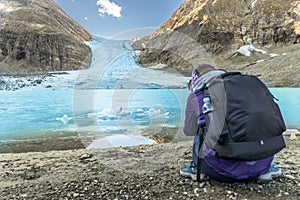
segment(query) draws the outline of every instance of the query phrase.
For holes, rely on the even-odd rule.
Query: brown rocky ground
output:
[[[60,151],[37,152],[21,153],[16,154],[10,153],[0,155],[0,193],[1,199],[218,199],[300,199],[300,142],[299,137],[294,140],[287,139],[287,147],[277,155],[275,163],[283,169],[283,176],[266,183],[246,183],[224,184],[211,180],[199,184],[179,176],[179,168],[190,161],[191,147],[190,139],[183,141],[174,140],[170,143],[108,149],[88,150],[84,149]]]

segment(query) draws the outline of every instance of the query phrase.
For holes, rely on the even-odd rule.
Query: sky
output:
[[[185,0],[55,0],[58,5],[72,18],[76,21],[92,34],[96,36],[108,38],[125,37],[123,38],[129,37],[130,38],[139,37],[139,34],[147,35],[152,32],[168,20],[184,1]]]

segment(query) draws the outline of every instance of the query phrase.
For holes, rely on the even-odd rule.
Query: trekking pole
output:
[[[202,132],[199,136],[199,145],[198,149],[197,164],[197,182],[199,183],[205,181],[203,180],[205,179],[201,178],[202,166],[202,149],[203,149],[202,147],[204,138],[203,134],[204,134],[203,130]]]

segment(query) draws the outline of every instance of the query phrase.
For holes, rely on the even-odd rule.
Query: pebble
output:
[[[23,197],[27,197],[29,195],[25,194],[23,194],[19,196]]]
[[[285,176],[286,178],[294,180],[296,178],[294,176],[287,174]]]
[[[204,182],[203,182],[199,184],[199,187],[202,188],[204,187],[206,183]]]
[[[281,197],[282,195],[280,193],[276,196],[278,197]]]
[[[199,188],[195,188],[194,190],[194,194],[200,193],[201,191],[201,189]]]
[[[80,196],[80,194],[79,193],[75,193],[74,192],[73,197],[75,197],[75,198]]]
[[[230,194],[234,193],[232,191],[228,190],[226,193],[230,195]]]
[[[93,155],[91,154],[84,154],[80,156],[80,160],[83,160],[91,158]]]

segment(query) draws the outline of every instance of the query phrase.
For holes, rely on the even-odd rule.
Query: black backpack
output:
[[[208,148],[213,149],[217,152],[217,157],[226,159],[250,161],[263,159],[273,155],[278,152],[286,146],[284,138],[282,133],[286,130],[285,124],[279,108],[268,88],[255,76],[242,74],[238,72],[231,72],[223,74],[207,84],[204,88],[205,93],[205,97],[209,97],[212,111],[204,114],[207,129],[203,133],[205,143]],[[199,151],[198,167],[201,166],[202,147]],[[199,181],[200,173],[197,178]]]

